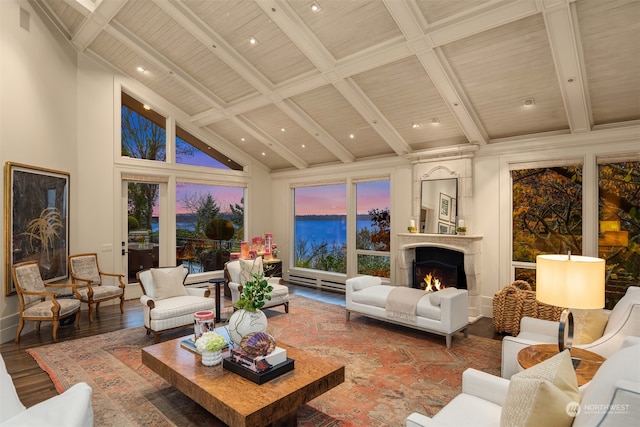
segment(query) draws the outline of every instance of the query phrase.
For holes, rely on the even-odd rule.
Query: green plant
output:
[[[457,227],[456,231],[459,232],[466,232],[467,230],[466,226],[462,226],[464,227]]]
[[[267,301],[271,300],[271,296],[268,294],[274,289],[268,282],[263,273],[254,273],[251,280],[246,281],[243,285],[242,292],[239,299],[236,304],[237,308],[253,312],[263,307]]]

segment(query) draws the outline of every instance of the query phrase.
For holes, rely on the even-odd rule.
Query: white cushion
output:
[[[381,285],[382,281],[380,277],[368,276],[360,276],[349,279],[350,282],[354,291],[358,291],[369,287]]]
[[[640,405],[636,402],[639,398],[635,396],[636,403],[624,406],[630,402],[619,401],[625,398],[624,393],[617,389],[621,380],[640,384],[640,345],[633,346],[621,349],[604,362],[586,388],[582,397],[581,408],[574,422],[574,426],[593,425],[600,425],[605,417],[610,426],[636,425],[640,417]],[[611,413],[607,413],[606,408],[612,407]]]
[[[248,281],[252,281],[254,274],[263,274],[263,262],[261,256],[252,260],[248,260],[242,259],[239,260],[240,264],[240,284],[244,285]]]
[[[603,335],[616,330],[621,327],[628,315],[633,305],[640,303],[640,286],[629,286],[623,298],[618,301],[611,312]]]
[[[501,426],[509,427],[514,426],[524,427],[528,426],[533,427],[545,425],[562,426],[570,427],[574,419],[566,409],[572,405],[576,405],[572,408],[577,410],[580,402],[580,396],[575,372],[571,360],[569,349],[564,351],[526,370],[512,376],[509,387],[501,418]]]
[[[46,400],[31,407],[8,420],[2,422],[2,427],[52,426],[61,427],[85,427],[93,425],[93,413],[91,405],[92,388],[87,384],[83,382],[76,384],[68,389],[63,393]]]
[[[471,427],[494,426],[499,425],[501,415],[502,407],[496,404],[472,395],[466,394],[459,394],[436,414],[432,419],[443,424],[436,423],[433,425],[442,425],[460,427]]]
[[[184,267],[179,266],[174,268],[152,268],[150,271],[153,279],[152,283],[155,299],[159,300],[179,296],[186,296],[187,292],[183,284],[184,276]]]
[[[457,288],[453,287],[449,287],[436,292],[428,293],[429,300],[431,304],[437,307],[441,306],[441,300],[442,298],[450,295],[457,294]]]
[[[187,295],[189,296],[179,296],[160,300],[156,299],[154,309],[150,311],[150,315],[151,319],[167,319],[187,314],[191,315],[191,321],[193,321],[193,314],[198,311],[207,310],[215,310],[215,299],[197,296]]]
[[[608,314],[602,309],[571,309],[571,312],[574,319],[574,328],[573,343],[574,345],[583,344],[588,344],[602,337],[605,328],[608,320]]]

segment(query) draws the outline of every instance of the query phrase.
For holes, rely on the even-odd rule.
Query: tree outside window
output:
[[[623,296],[629,286],[636,285],[640,282],[640,161],[605,162],[598,165],[599,191],[598,256],[606,260],[606,304],[609,309]]]
[[[515,170],[511,171],[512,183],[512,223],[513,261],[524,263],[535,263],[537,254],[565,254],[569,251],[576,255],[582,254],[582,165],[577,165]],[[535,286],[535,266],[528,268],[517,268],[516,273],[516,280],[526,280]]]

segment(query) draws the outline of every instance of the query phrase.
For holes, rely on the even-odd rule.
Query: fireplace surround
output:
[[[463,254],[464,272],[469,298],[469,316],[476,319],[480,314],[481,276],[480,272],[481,258],[481,246],[482,236],[474,235],[459,236],[455,235],[412,233],[399,233],[398,238],[398,247],[396,267],[396,277],[400,285],[412,287],[414,280],[414,262],[416,258],[416,248],[424,248],[429,247],[446,249],[458,252]]]

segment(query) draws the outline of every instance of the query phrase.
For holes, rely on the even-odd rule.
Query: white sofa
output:
[[[447,288],[434,293],[423,292],[417,304],[415,321],[387,316],[386,305],[389,294],[396,286],[384,285],[379,277],[367,276],[358,276],[346,280],[346,317],[348,321],[352,312],[373,318],[410,327],[432,333],[445,336],[447,349],[451,347],[452,335],[459,331],[464,331],[464,336],[468,337],[468,291],[454,288]]]
[[[624,296],[611,311],[604,311],[608,318],[604,331],[601,337],[588,344],[574,344],[573,347],[587,350],[598,354],[606,358],[619,350],[626,337],[631,336],[640,337],[640,286],[630,286]],[[508,379],[514,374],[522,370],[517,361],[517,355],[520,350],[530,345],[537,344],[552,344],[558,342],[558,335],[559,323],[535,318],[524,317],[521,321],[520,333],[516,336],[504,336],[502,343],[502,363],[501,376]]]
[[[592,381],[579,388],[581,398],[580,409],[571,427],[596,426],[636,427],[640,418],[640,347],[640,339],[630,336],[625,342],[622,349],[617,352],[600,367]],[[488,374],[470,368],[463,373],[462,384],[462,393],[457,396],[431,418],[418,413],[412,413],[405,421],[405,427],[453,426],[457,427],[472,426],[499,426],[503,407],[508,393],[510,380]]]
[[[0,426],[5,427],[51,426],[60,427],[82,427],[93,426],[93,413],[91,405],[92,390],[90,386],[83,382],[75,384],[63,393],[26,409],[19,399],[11,377],[8,373],[3,359],[0,356]]]

